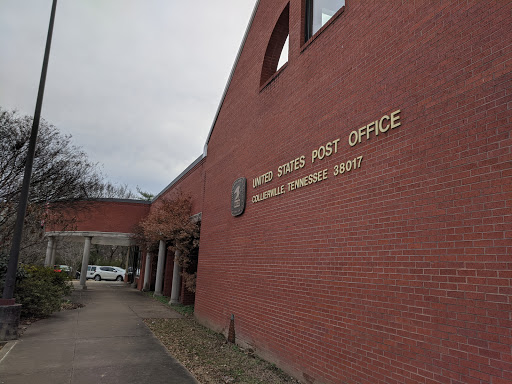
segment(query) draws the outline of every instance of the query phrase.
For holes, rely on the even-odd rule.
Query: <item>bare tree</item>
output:
[[[96,198],[131,198],[134,194],[125,186],[118,186],[108,182],[99,170],[98,164],[90,161],[86,153],[79,147],[72,145],[70,135],[62,135],[56,127],[41,119],[32,175],[29,198],[29,206],[27,210],[20,261],[32,261],[36,256],[31,253],[40,254],[43,241],[43,229],[47,204],[51,201],[53,211],[58,204],[66,205],[71,201]],[[7,252],[10,245],[22,183],[32,120],[30,116],[21,116],[14,111],[3,110],[0,106],[0,252]],[[32,253],[28,248],[34,248]]]

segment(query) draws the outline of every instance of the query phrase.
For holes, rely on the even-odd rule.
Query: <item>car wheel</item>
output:
[[[97,274],[94,278],[95,281],[101,281],[101,277],[98,275]]]
[[[124,280],[122,276],[120,275],[118,276],[117,276],[116,280],[119,281],[123,281]]]

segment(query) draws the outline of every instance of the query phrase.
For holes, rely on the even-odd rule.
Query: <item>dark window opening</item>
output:
[[[307,41],[321,29],[341,8],[345,6],[345,0],[306,0],[305,25],[305,41]]]

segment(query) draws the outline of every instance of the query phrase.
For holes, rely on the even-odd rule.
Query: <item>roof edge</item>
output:
[[[174,185],[193,168],[203,160],[206,156],[205,154],[201,155],[195,160],[181,173],[174,179],[159,193],[151,200],[151,204],[155,201],[167,191]]]
[[[151,204],[151,201],[145,200],[136,199],[114,198],[81,198],[83,199],[72,200],[74,199],[66,200],[57,200],[49,201],[50,205],[52,203],[59,204],[57,203],[82,202],[111,202],[120,203],[143,204]]]
[[[225,87],[211,127],[205,143],[203,152],[203,156],[206,157],[207,153],[208,144],[215,126],[229,88],[235,72],[237,66],[247,39],[250,30],[255,17],[256,12],[259,6],[260,0],[257,0],[247,27],[241,43],[226,85]]]

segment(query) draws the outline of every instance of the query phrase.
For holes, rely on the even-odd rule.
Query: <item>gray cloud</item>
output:
[[[104,171],[114,181],[158,193],[201,153],[221,96],[256,0],[180,2],[165,0],[89,0],[85,1],[59,1],[58,6],[42,116],[62,131],[73,135],[74,143],[84,148],[92,160],[103,164]],[[1,0],[0,8],[0,107],[17,109],[23,114],[33,114],[42,61],[51,5],[51,0]]]

